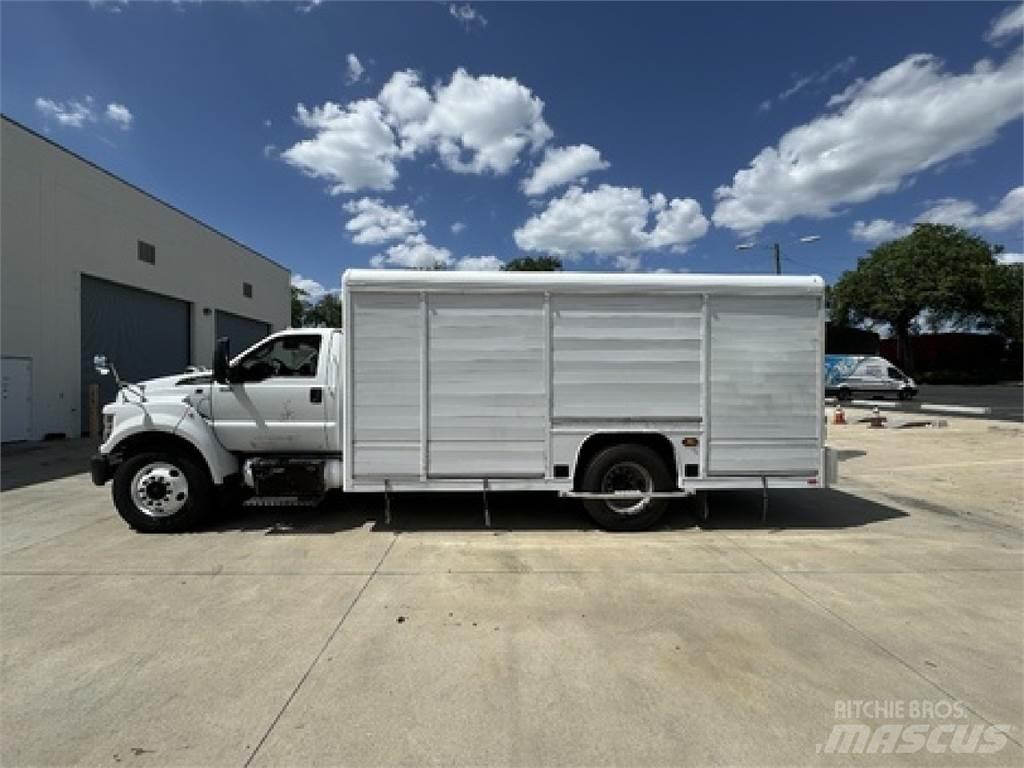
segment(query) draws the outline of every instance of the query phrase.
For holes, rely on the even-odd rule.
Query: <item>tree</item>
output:
[[[989,316],[992,289],[999,278],[992,277],[999,266],[994,257],[1002,249],[958,227],[936,224],[920,224],[906,237],[880,244],[858,261],[857,269],[843,273],[832,291],[832,319],[838,325],[872,321],[889,323],[897,342],[897,354],[900,365],[910,373],[914,369],[909,337],[921,313],[925,311],[934,318],[943,318],[957,325]]]
[[[293,285],[290,286],[291,294],[291,326],[297,328],[303,326],[307,309],[306,299],[308,294],[305,290]]]
[[[525,256],[510,260],[502,266],[502,271],[562,271],[562,264],[561,260],[555,257],[531,257]]]
[[[316,327],[341,328],[343,324],[342,305],[341,301],[335,293],[325,293],[314,305],[307,310],[305,317],[306,325]]]
[[[996,264],[986,274],[985,303],[978,324],[982,327],[989,328],[1011,340],[1021,343],[1024,332],[1024,264]]]

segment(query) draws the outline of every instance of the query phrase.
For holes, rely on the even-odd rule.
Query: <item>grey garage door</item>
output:
[[[231,355],[234,356],[270,334],[270,325],[265,322],[241,316],[218,309],[215,316],[215,337],[219,339],[225,337],[230,338],[230,345]]]
[[[93,369],[92,359],[95,354],[104,353],[116,367],[123,380],[134,381],[183,371],[190,361],[190,304],[184,301],[83,275],[81,286],[81,353],[82,361],[81,418],[83,434],[88,431],[88,386],[94,383],[100,384],[100,405],[113,399],[116,390],[111,377],[99,377]]]

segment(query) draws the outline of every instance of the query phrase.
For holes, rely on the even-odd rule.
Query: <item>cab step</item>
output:
[[[294,507],[311,508],[319,505],[323,497],[272,496],[265,496],[263,497],[253,497],[248,499],[243,502],[243,507],[258,507],[262,508],[275,507]]]

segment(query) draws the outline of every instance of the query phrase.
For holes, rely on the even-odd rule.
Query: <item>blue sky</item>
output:
[[[313,287],[336,287],[343,268],[369,265],[400,266],[440,260],[452,267],[489,267],[524,253],[563,255],[568,268],[764,272],[772,267],[768,249],[735,250],[739,242],[783,243],[784,270],[836,278],[881,238],[898,235],[914,220],[962,223],[1019,255],[1024,250],[1022,6],[1003,3],[662,3],[658,4],[446,3],[7,3],[2,4],[2,112],[283,263]],[[807,245],[796,241],[811,233],[822,238]]]

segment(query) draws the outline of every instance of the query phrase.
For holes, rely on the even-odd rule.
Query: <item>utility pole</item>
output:
[[[776,275],[782,275],[781,258],[781,247],[779,242],[774,242],[771,247],[774,259],[774,270]],[[768,248],[764,245],[760,245],[756,242],[740,243],[735,246],[736,250],[744,251],[759,248]],[[816,242],[821,239],[819,235],[807,235],[799,238],[798,242],[805,244]]]

